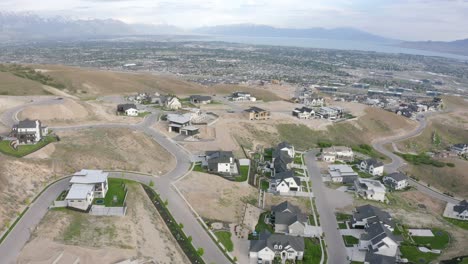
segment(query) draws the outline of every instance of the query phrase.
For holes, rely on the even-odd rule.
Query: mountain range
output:
[[[343,41],[348,40],[366,42],[377,42],[409,48],[427,50],[464,55],[468,55],[468,39],[449,42],[430,41],[422,42],[405,42],[387,38],[353,28],[335,28],[331,29],[317,28],[296,29],[292,28],[278,28],[266,25],[244,24],[204,27],[188,30],[169,25],[128,24],[119,20],[109,19],[76,20],[59,17],[46,18],[27,13],[10,13],[0,12],[0,42],[58,39],[78,39],[109,36],[167,35],[230,36],[257,37],[307,38],[337,40]]]

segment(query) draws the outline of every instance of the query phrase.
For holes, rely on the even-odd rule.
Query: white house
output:
[[[455,144],[451,146],[451,150],[459,155],[467,154],[468,152],[468,144],[464,144],[460,143],[461,144]]]
[[[270,190],[281,193],[287,193],[292,192],[301,191],[301,183],[300,178],[295,176],[293,171],[289,170],[288,171],[280,172],[275,174],[274,178],[270,181]]]
[[[404,174],[400,172],[396,172],[387,175],[383,177],[383,182],[391,188],[395,190],[401,190],[409,186],[408,177]]]
[[[398,253],[399,243],[402,239],[396,236],[395,236],[389,228],[382,223],[378,222],[374,222],[365,227],[366,233],[362,234],[360,238],[358,246],[359,250],[369,251],[373,254],[390,257],[396,257]]]
[[[458,219],[467,220],[468,220],[468,201],[466,200],[464,200],[459,203],[459,204],[454,206],[453,209],[453,210],[455,214]]]
[[[295,236],[291,236],[280,234],[272,234],[266,231],[261,233],[260,234],[258,240],[251,240],[250,245],[249,256],[252,261],[261,261],[271,263],[276,256],[280,258],[283,262],[287,260],[303,260],[304,248],[305,250],[304,238]]]
[[[386,189],[384,185],[379,181],[375,180],[360,178],[358,178],[354,183],[356,193],[365,199],[373,200],[383,202],[385,201],[385,197]]]
[[[45,136],[48,134],[48,128],[42,125],[41,121],[37,120],[33,120],[25,119],[26,120],[18,121],[20,122],[12,127],[11,136],[17,138],[17,144],[35,144],[41,140]]]
[[[139,111],[137,108],[135,104],[119,104],[117,107],[117,112],[121,114],[123,114],[129,116],[137,116],[139,115]]]
[[[334,146],[327,148],[323,148],[321,157],[323,161],[329,162],[332,163],[336,161],[336,160],[345,161],[353,161],[354,157],[354,154],[352,149],[348,147],[342,146]]]
[[[383,162],[378,161],[375,159],[368,159],[361,161],[361,163],[359,165],[359,169],[362,171],[368,172],[370,174],[374,176],[382,176],[384,171],[384,166]]]
[[[357,173],[353,170],[351,166],[342,164],[337,164],[339,165],[330,165],[328,166],[329,170],[329,174],[333,182],[342,183],[353,183],[358,177],[358,173]]]
[[[181,108],[182,106],[181,102],[180,101],[177,97],[174,96],[174,97],[167,98],[165,102],[165,107],[172,110],[176,110]]]
[[[248,101],[255,102],[256,100],[256,98],[252,96],[251,95],[250,93],[242,92],[235,92],[231,95],[230,99],[233,101],[241,102],[242,101]]]
[[[191,122],[194,115],[193,113],[185,113],[183,114],[167,114],[167,121],[169,122],[168,127],[168,131],[177,133],[182,134],[187,136],[191,136],[195,135],[199,133],[199,128],[192,126]]]
[[[88,210],[91,205],[94,198],[105,198],[108,188],[108,173],[104,172],[101,170],[88,170],[84,169],[74,174],[70,181],[71,186],[65,198],[69,207],[71,207],[85,211]]]
[[[315,111],[312,109],[307,107],[303,107],[301,108],[296,108],[292,111],[292,115],[300,119],[308,119],[314,116],[315,115]]]
[[[238,167],[236,161],[232,152],[230,151],[207,151],[205,154],[205,161],[204,165],[208,167],[208,171],[218,173],[233,175],[238,175]]]

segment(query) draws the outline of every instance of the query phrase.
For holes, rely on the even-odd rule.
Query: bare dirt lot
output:
[[[241,183],[226,180],[219,176],[197,172],[192,172],[176,184],[176,185],[200,216],[207,219],[229,222],[240,223],[242,217],[245,209],[245,203],[255,203],[258,199],[258,195],[257,190],[249,185],[245,182]]]
[[[152,260],[158,263],[188,263],[188,260],[139,184],[127,184],[129,191],[127,201],[128,206],[127,215],[123,217],[104,217],[92,216],[84,213],[72,211],[66,209],[49,211],[33,234],[33,238],[24,248],[17,263],[78,263],[112,263],[131,258],[141,260]]]

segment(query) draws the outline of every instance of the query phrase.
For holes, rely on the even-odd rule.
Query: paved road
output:
[[[307,167],[312,184],[312,190],[315,197],[315,201],[320,220],[320,224],[324,233],[327,247],[326,249],[328,253],[328,264],[339,264],[350,263],[347,259],[347,253],[345,245],[339,230],[334,211],[326,199],[324,188],[325,188],[320,171],[317,165],[314,152],[309,152],[304,155],[304,160]]]
[[[184,224],[184,231],[188,236],[192,236],[192,243],[197,248],[204,248],[205,252],[203,258],[206,263],[230,263],[221,251],[198,222],[183,199],[172,186],[173,181],[181,177],[188,172],[191,166],[190,154],[175,142],[154,130],[150,127],[157,121],[158,115],[155,111],[153,114],[149,115],[139,124],[104,124],[86,125],[66,127],[52,127],[53,131],[73,130],[102,127],[109,128],[128,128],[142,131],[152,138],[173,155],[177,163],[175,168],[166,174],[156,178],[149,176],[132,173],[111,173],[112,176],[122,177],[144,183],[148,184],[153,179],[155,183],[155,188],[160,194],[163,199],[167,199],[169,203],[168,207],[177,222]],[[5,240],[0,246],[1,263],[14,263],[19,255],[20,251],[28,240],[30,236],[29,230],[33,230],[46,213],[48,207],[52,202],[68,185],[68,180],[64,179],[52,185],[32,204],[27,212],[21,219]],[[1,121],[8,125],[10,125],[16,121],[14,117],[24,106],[10,109],[7,114],[2,115]],[[55,103],[60,100],[48,101],[50,99],[39,102],[35,104],[47,103],[51,102]]]
[[[392,160],[390,164],[385,164],[385,171],[389,173],[397,172],[402,166],[406,165],[405,161],[401,157],[386,149],[384,145],[393,143],[417,136],[417,135],[421,134],[426,127],[427,123],[425,116],[421,115],[418,119],[418,127],[412,131],[407,134],[399,136],[384,139],[373,143],[373,147],[379,152],[387,156]],[[436,199],[450,203],[458,203],[460,200],[446,195],[424,185],[414,180],[410,179],[410,184],[415,187],[420,191]]]

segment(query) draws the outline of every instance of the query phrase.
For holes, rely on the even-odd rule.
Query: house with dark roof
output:
[[[354,182],[358,177],[358,173],[355,172],[351,166],[343,164],[336,164],[332,165],[329,165],[328,168],[329,174],[331,178],[332,182],[343,183],[347,184],[348,183],[354,183]]]
[[[191,95],[189,98],[191,103],[194,104],[207,104],[211,103],[212,98],[211,96],[197,95]]]
[[[468,153],[468,144],[460,143],[459,144],[455,144],[451,146],[451,150],[459,155],[463,155]]]
[[[375,159],[371,158],[372,159],[368,159],[361,161],[361,163],[359,165],[359,169],[362,171],[368,172],[370,174],[376,176],[382,176],[384,171],[384,166],[383,162],[379,161]]]
[[[135,104],[121,104],[117,105],[117,114],[121,114],[129,116],[137,116],[139,115],[139,111],[136,106]]]
[[[248,119],[251,120],[268,120],[270,117],[270,111],[265,110],[258,107],[250,107],[243,112],[245,112]]]
[[[271,179],[270,184],[270,190],[277,193],[284,194],[291,192],[293,192],[302,191],[300,178],[296,176],[295,177],[294,171],[290,170],[286,170],[286,171],[275,173],[275,176]]]
[[[387,175],[383,177],[383,181],[385,185],[389,186],[391,189],[396,190],[400,190],[404,189],[409,186],[408,177],[404,174],[400,172],[396,172]]]
[[[291,169],[293,164],[295,155],[295,151],[294,146],[286,142],[281,142],[274,149],[272,154],[273,170],[274,173],[279,172],[283,172]]]
[[[302,213],[299,208],[286,201],[282,203],[272,207],[270,217],[270,221],[274,226],[275,233],[282,233],[295,236],[306,236],[306,229],[308,226],[308,218],[306,214]]]
[[[457,218],[463,220],[468,220],[468,202],[467,200],[463,200],[458,204],[453,207],[453,210]]]
[[[41,140],[48,134],[48,128],[45,126],[43,126],[40,120],[36,120],[24,119],[26,120],[19,121],[18,124],[14,125],[10,134],[11,136],[16,138],[18,144],[35,144]]]
[[[290,236],[282,234],[272,234],[264,230],[259,236],[258,240],[250,240],[250,244],[249,255],[251,261],[261,261],[264,263],[271,263],[275,257],[279,257],[283,263],[287,260],[302,260],[303,258],[305,247],[304,238],[295,236]]]
[[[232,151],[207,151],[205,154],[205,160],[202,164],[207,167],[209,172],[231,175],[236,175],[239,173],[237,163]]]
[[[292,115],[300,119],[308,119],[315,116],[315,111],[311,108],[305,107],[301,107],[303,108],[296,108],[292,111]]]
[[[389,226],[394,227],[395,225],[390,214],[377,207],[368,204],[355,208],[355,211],[353,212],[353,216],[351,220],[351,226],[354,228],[364,228],[369,224],[377,222],[381,222]]]

